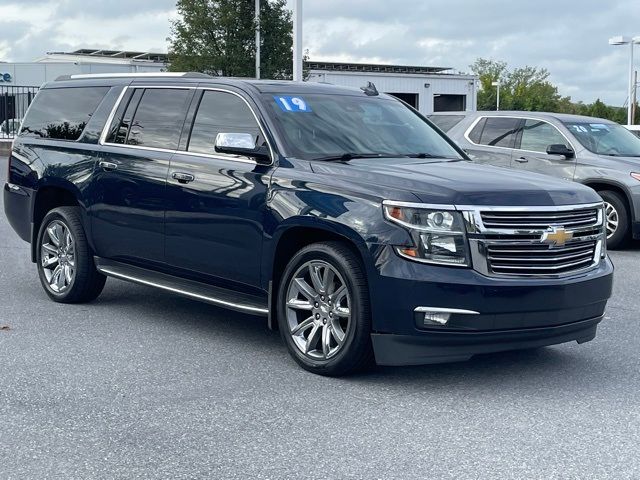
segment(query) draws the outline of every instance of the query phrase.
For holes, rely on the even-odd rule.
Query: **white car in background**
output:
[[[625,125],[625,127],[635,135],[639,137],[640,137],[640,125]]]

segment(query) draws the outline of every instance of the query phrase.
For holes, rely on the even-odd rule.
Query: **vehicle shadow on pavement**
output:
[[[398,367],[373,367],[368,371],[342,378],[317,380],[364,386],[387,388],[397,387],[399,392],[414,388],[418,390],[459,387],[464,389],[475,388],[484,391],[495,388],[510,390],[533,384],[562,388],[568,378],[588,375],[591,380],[606,384],[611,373],[606,361],[593,354],[592,343],[579,346],[574,343],[528,350],[478,355],[464,362]],[[114,282],[94,304],[95,308],[105,308],[130,317],[133,322],[164,322],[163,328],[188,330],[199,335],[210,336],[212,340],[237,350],[239,362],[245,361],[247,357],[242,351],[253,352],[260,349],[262,358],[267,358],[272,367],[282,371],[299,371],[299,367],[289,357],[277,331],[269,331],[264,318],[230,311],[192,300],[140,286]]]

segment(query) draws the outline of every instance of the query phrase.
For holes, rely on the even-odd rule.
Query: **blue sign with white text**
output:
[[[305,101],[302,97],[294,96],[273,96],[276,102],[283,112],[310,112],[312,111],[309,105]]]

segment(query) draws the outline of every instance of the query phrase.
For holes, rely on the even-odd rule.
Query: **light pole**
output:
[[[499,80],[491,82],[493,83],[490,84],[497,87],[497,92],[496,107],[496,111],[499,111],[500,103],[500,89],[501,83]]]
[[[260,69],[261,44],[260,23],[260,0],[255,0],[255,11],[254,15],[255,23],[255,71],[256,79],[260,79],[261,74]]]
[[[634,43],[640,43],[640,37],[615,36],[609,39],[609,45],[629,45],[630,54],[629,61],[629,72],[628,95],[628,111],[627,124],[629,125],[633,124],[633,109],[632,104],[634,85]]]
[[[293,81],[302,81],[302,0],[295,0],[293,14]]]

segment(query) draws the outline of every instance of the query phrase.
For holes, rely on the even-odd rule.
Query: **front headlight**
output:
[[[463,216],[460,211],[441,209],[431,209],[408,206],[386,200],[383,204],[384,214],[386,219],[403,227],[409,232],[413,240],[413,247],[396,246],[396,251],[403,257],[420,262],[446,265],[467,267],[471,265],[467,239]]]

